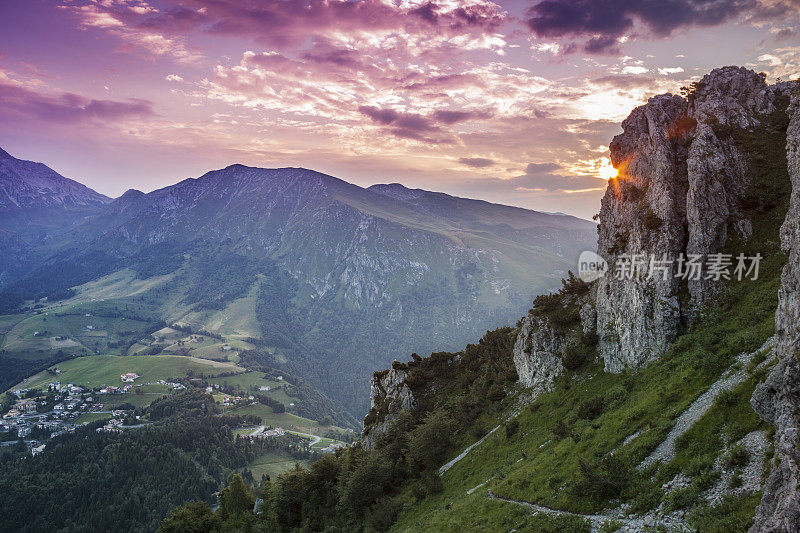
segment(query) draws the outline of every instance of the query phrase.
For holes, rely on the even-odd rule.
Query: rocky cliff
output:
[[[547,321],[531,313],[523,319],[514,348],[514,361],[522,385],[531,390],[533,394],[537,394],[548,391],[552,387],[554,379],[562,373],[564,369],[562,361],[564,346],[566,341],[565,336],[549,325]]]
[[[374,449],[377,439],[384,435],[389,425],[397,418],[398,414],[404,410],[411,410],[415,405],[416,401],[412,392],[406,381],[409,374],[408,370],[397,364],[388,370],[374,373],[370,383],[370,411],[364,422],[364,432],[361,442],[363,447],[367,449]]]
[[[689,141],[695,125],[687,115],[687,102],[679,96],[663,95],[651,99],[646,105],[635,109],[623,123],[623,133],[614,138],[610,146],[613,164],[619,169],[619,176],[611,181],[601,204],[598,251],[610,264],[610,274],[598,280],[595,305],[597,310],[598,348],[608,371],[617,372],[626,367],[636,367],[655,356],[672,341],[682,318],[681,304],[678,299],[679,280],[671,275],[649,279],[638,279],[634,276],[618,279],[613,275],[623,257],[641,253],[643,257],[674,257],[683,250],[686,240],[686,199],[688,188],[686,165]]]
[[[610,143],[611,158],[620,175],[610,181],[599,212],[598,252],[609,264],[609,272],[594,283],[586,306],[590,313],[582,317],[583,331],[597,330],[597,353],[610,373],[638,367],[658,357],[693,319],[725,281],[720,279],[693,279],[681,257],[705,264],[710,254],[721,253],[733,239],[746,240],[754,230],[746,208],[752,196],[754,170],[751,156],[731,140],[731,131],[748,131],[759,126],[782,105],[793,85],[785,83],[768,86],[763,76],[741,67],[725,67],[713,71],[684,91],[686,97],[668,94],[651,98],[648,103],[635,109],[622,124],[623,132]],[[521,331],[515,356],[522,385],[546,390],[559,369],[556,359],[570,339],[553,342],[546,323],[526,321]],[[525,353],[527,345],[535,348]]]
[[[756,412],[776,430],[774,441],[775,454],[771,472],[764,486],[762,499],[751,532],[792,532],[800,530],[800,441],[798,437],[800,394],[800,364],[797,359],[800,342],[800,174],[800,97],[795,95],[788,111],[791,117],[787,134],[787,155],[789,171],[792,183],[792,192],[789,210],[781,229],[781,247],[789,259],[783,271],[776,315],[776,327],[779,361],[766,381],[756,389],[751,401]]]
[[[594,355],[596,313],[588,285],[575,278],[566,279],[561,290],[553,296],[539,296],[534,303],[534,307],[519,325],[519,329],[513,351],[513,357],[520,383],[535,397],[552,389],[555,379],[566,370],[570,370],[582,365],[586,360]]]
[[[646,257],[674,259],[696,256],[701,263],[711,254],[720,252],[732,238],[746,239],[752,232],[752,225],[743,208],[753,181],[750,157],[724,135],[732,129],[748,129],[757,126],[773,111],[790,88],[787,84],[767,86],[763,76],[743,68],[726,67],[712,71],[691,87],[686,98],[664,95],[653,98],[646,105],[636,109],[623,124],[623,131],[610,145],[612,161],[620,172],[618,178],[611,180],[600,211],[599,253],[615,268],[620,258],[642,254]],[[678,265],[673,263],[670,270],[647,279],[605,277],[598,281],[596,306],[598,313],[599,352],[608,371],[616,372],[626,367],[636,367],[658,356],[674,339],[681,325],[689,322],[721,285],[720,280],[676,277]]]

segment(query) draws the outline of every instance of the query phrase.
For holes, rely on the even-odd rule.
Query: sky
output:
[[[44,162],[62,174],[114,198],[132,187],[146,192],[235,163],[267,167],[299,166],[324,172],[362,186],[390,182],[550,212],[564,212],[587,218],[597,212],[608,178],[616,174],[609,161],[608,145],[629,112],[655,94],[674,92],[716,67],[739,64],[768,74],[768,81],[795,79],[800,71],[800,0],[148,0],[0,0],[0,146],[16,157]]]

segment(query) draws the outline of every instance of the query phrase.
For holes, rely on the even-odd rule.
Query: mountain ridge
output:
[[[263,337],[268,346],[276,348],[288,372],[306,377],[357,412],[365,407],[365,384],[374,360],[385,364],[405,351],[429,351],[463,342],[469,329],[474,335],[519,313],[536,293],[553,288],[582,250],[592,246],[596,225],[582,219],[552,215],[436,193],[419,192],[418,206],[316,171],[293,167],[270,169],[235,164],[147,193],[129,191],[43,243],[40,263],[1,289],[26,298],[61,296],[127,267],[141,280],[173,274],[153,303],[168,323],[186,322],[198,329],[221,324],[229,306],[251,294],[255,298],[259,327],[248,329],[246,336]],[[360,369],[358,380],[352,375],[354,366]],[[339,332],[334,340],[327,339],[331,331]]]

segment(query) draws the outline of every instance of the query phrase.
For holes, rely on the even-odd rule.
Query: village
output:
[[[18,445],[21,440],[34,456],[44,450],[49,439],[65,433],[72,433],[78,428],[98,420],[106,419],[104,425],[97,428],[98,432],[120,433],[124,430],[147,425],[140,422],[133,405],[103,399],[111,395],[122,395],[132,393],[144,385],[159,385],[168,387],[175,391],[185,390],[187,386],[182,383],[160,379],[151,383],[137,382],[141,377],[135,372],[120,373],[120,384],[90,388],[72,383],[63,384],[59,381],[52,381],[45,389],[23,388],[8,391],[5,403],[0,408],[0,446]],[[308,439],[308,446],[317,445],[323,439],[318,436],[278,427],[260,425],[239,430],[242,437],[253,439],[276,438],[291,435]],[[258,400],[252,394],[235,395],[223,393],[221,385],[215,383],[206,385],[205,390],[225,412],[238,407],[257,404]],[[331,453],[346,444],[339,442],[329,442],[326,438],[325,446],[316,450],[325,453]],[[202,380],[190,379],[189,383],[203,384]],[[51,371],[55,377],[62,373],[56,368]],[[267,386],[261,386],[259,390],[265,392],[271,389]],[[114,408],[105,407],[107,403],[113,403]]]
[[[10,446],[18,444],[21,439],[34,456],[43,451],[48,440],[64,433],[72,433],[79,427],[104,418],[105,414],[111,419],[96,431],[119,432],[124,428],[138,426],[133,405],[124,405],[111,409],[106,407],[103,401],[104,396],[125,394],[146,383],[134,384],[140,376],[132,371],[120,375],[120,380],[124,385],[109,385],[93,389],[72,383],[63,384],[59,381],[52,381],[45,390],[21,388],[7,392],[7,401],[0,410],[2,417],[0,421],[0,446]],[[152,384],[165,385],[177,391],[187,388],[181,383],[158,380]],[[56,367],[52,374],[57,375],[61,373]]]

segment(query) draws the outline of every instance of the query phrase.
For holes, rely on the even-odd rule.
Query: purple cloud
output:
[[[760,4],[755,0],[603,0],[542,0],[528,10],[527,24],[536,36],[546,38],[576,38],[584,41],[581,47],[584,52],[593,54],[616,53],[618,40],[633,29],[635,22],[639,21],[654,37],[667,37],[675,30],[682,27],[697,26],[705,27],[718,25],[754,9]]]
[[[470,120],[492,117],[491,114],[484,112],[466,111],[436,110],[433,115],[434,120],[449,125]]]
[[[462,164],[470,167],[477,168],[484,168],[492,166],[496,163],[494,160],[486,158],[477,157],[471,158],[464,157],[457,160]]]
[[[143,117],[155,115],[150,101],[137,99],[129,99],[125,101],[94,99],[71,93],[62,93],[54,95],[40,93],[22,86],[0,83],[0,117],[5,119],[18,118],[36,119],[44,122],[75,123],[90,120],[97,120],[109,122],[117,121],[131,117]]]
[[[390,131],[392,134],[398,137],[434,143],[446,142],[445,138],[433,138],[425,135],[434,132],[439,132],[441,129],[429,119],[419,114],[399,112],[392,109],[383,109],[373,106],[361,106],[357,109],[363,114],[371,118],[376,123],[386,126],[391,126]]]
[[[164,8],[140,16],[123,5],[109,5],[108,10],[128,24],[169,34],[199,30],[210,34],[240,37],[247,36],[261,43],[272,45],[300,44],[310,35],[324,35],[330,32],[345,33],[402,29],[409,33],[425,33],[431,31],[431,26],[442,33],[457,34],[475,32],[494,32],[505,20],[505,14],[495,2],[487,1],[453,8],[450,4],[431,2],[414,8],[397,6],[378,0],[262,0],[258,2],[243,2],[239,0],[170,0]]]

